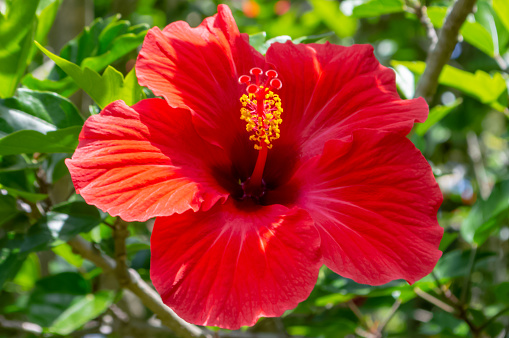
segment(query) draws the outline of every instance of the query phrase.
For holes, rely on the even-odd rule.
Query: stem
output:
[[[467,300],[471,282],[471,277],[474,268],[477,249],[477,245],[474,245],[470,255],[468,269],[468,274],[465,280],[464,286],[463,286],[460,298],[460,303],[465,304],[467,303]]]
[[[504,313],[509,311],[509,306],[508,306],[499,311],[499,312],[490,318],[484,323],[479,327],[479,332],[480,332],[490,325],[493,322]]]
[[[453,307],[428,293],[424,291],[417,287],[414,287],[414,292],[419,296],[425,300],[429,302],[443,310],[450,313],[454,313],[456,311]]]
[[[445,20],[444,24],[439,34],[438,41],[435,48],[429,53],[426,62],[426,67],[424,72],[419,81],[414,97],[424,97],[428,103],[430,103],[438,85],[439,76],[444,66],[448,62],[458,40],[459,30],[467,17],[473,10],[476,0],[457,0],[454,4],[452,10]]]
[[[203,337],[212,337],[208,332],[194,325],[185,322],[179,317],[168,307],[162,302],[157,292],[150,287],[139,275],[134,269],[128,269],[128,274],[129,282],[124,286],[138,296],[142,300],[143,304],[151,310],[157,315],[164,325],[171,329],[178,337],[188,338]],[[118,271],[115,261],[109,257],[104,255],[90,243],[85,240],[82,237],[78,236],[68,242],[76,253],[91,261],[97,266],[107,271]],[[120,277],[115,273],[118,280]]]

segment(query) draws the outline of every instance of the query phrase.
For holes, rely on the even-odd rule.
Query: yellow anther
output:
[[[249,138],[250,140],[255,142],[254,149],[261,150],[260,142],[264,142],[270,150],[272,147],[271,141],[278,139],[280,136],[280,132],[279,125],[282,123],[281,114],[283,110],[281,106],[281,100],[278,95],[269,90],[269,88],[263,88],[261,85],[260,88],[265,91],[262,94],[258,93],[263,99],[263,112],[258,106],[257,95],[252,93],[241,95],[240,100],[242,105],[241,112],[241,119],[246,121],[246,131],[254,133]]]

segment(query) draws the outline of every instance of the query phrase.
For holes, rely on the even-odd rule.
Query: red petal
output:
[[[212,325],[235,330],[244,325],[253,325],[260,316],[279,316],[307,298],[316,282],[320,266],[319,237],[308,214],[304,210],[286,208],[280,205],[263,206],[250,205],[245,202],[235,202],[230,199],[223,205],[217,205],[207,212],[190,212],[157,219],[151,239],[151,278],[163,301],[185,320],[198,325]]]
[[[280,75],[283,85],[280,94],[284,111],[281,129],[281,142],[274,142],[275,151],[278,145],[284,148],[283,153],[288,153],[284,144],[298,144],[302,155],[306,158],[320,154],[326,141],[332,139],[340,139],[350,135],[353,130],[363,128],[390,130],[405,135],[410,131],[415,121],[424,122],[428,114],[427,103],[421,98],[413,100],[401,100],[397,92],[394,70],[381,66],[373,54],[373,48],[369,45],[357,45],[346,47],[330,44],[295,44],[288,42],[284,44],[274,43],[267,52],[267,61],[273,64]],[[275,157],[281,156],[274,152]]]
[[[430,273],[441,255],[438,248],[443,232],[437,221],[436,214],[442,200],[442,195],[427,162],[409,140],[398,134],[363,130],[353,132],[353,142],[335,140],[325,143],[323,155],[312,158],[298,170],[287,187],[280,187],[294,192],[296,184],[300,192],[296,204],[308,211],[318,227],[321,235],[321,246],[325,264],[334,271],[359,283],[377,285],[402,278],[412,283]]]
[[[201,25],[191,29],[188,24],[181,21],[170,24],[162,32],[156,27],[149,30],[136,64],[136,71],[140,84],[148,87],[157,95],[164,97],[172,107],[185,107],[191,109],[196,127],[200,135],[210,142],[220,146],[229,153],[234,152],[234,157],[242,156],[245,148],[250,150],[254,155],[253,145],[245,131],[245,123],[240,120],[240,98],[246,87],[238,84],[239,76],[247,74],[253,66],[264,68],[264,58],[249,45],[248,36],[239,32],[230,10],[226,5],[219,5],[217,15],[205,19]],[[239,142],[242,150],[231,150],[239,148]]]
[[[195,131],[188,111],[170,108],[163,99],[147,99],[129,107],[119,100],[109,105],[98,115],[92,116],[87,120],[81,133],[79,146],[71,159],[66,161],[77,192],[83,196],[86,201],[115,216],[119,216],[128,221],[143,221],[155,216],[167,216],[176,212],[181,213],[189,209],[209,208],[220,199],[226,200],[228,194],[217,182],[216,177],[222,172],[228,172],[230,164],[220,149],[202,140]]]

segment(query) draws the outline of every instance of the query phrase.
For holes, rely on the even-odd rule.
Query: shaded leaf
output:
[[[486,241],[493,231],[503,224],[503,221],[509,217],[509,179],[496,184],[493,189],[489,197],[486,201],[479,199],[472,208],[470,212],[463,222],[460,230],[462,236],[467,242],[481,245]]]
[[[461,104],[463,100],[459,98],[449,105],[444,106],[440,105],[433,107],[430,111],[428,117],[424,123],[416,124],[415,131],[418,135],[422,136],[434,125],[442,119],[448,114],[453,111]]]
[[[23,252],[44,250],[61,244],[82,232],[87,232],[91,230],[102,222],[101,215],[95,206],[90,206],[83,202],[72,202],[62,204],[53,208],[53,210],[49,212],[36,224],[31,227],[28,232],[20,249]]]

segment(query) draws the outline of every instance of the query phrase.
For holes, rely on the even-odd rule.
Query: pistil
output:
[[[251,81],[251,76],[243,75],[239,78],[239,84],[246,84],[246,93],[240,99],[242,104],[241,113],[241,119],[246,121],[246,131],[252,133],[249,139],[255,142],[254,148],[259,151],[255,167],[251,176],[242,185],[245,196],[259,198],[264,194],[265,190],[263,179],[263,174],[268,152],[272,147],[272,141],[280,138],[280,131],[279,126],[282,121],[281,114],[283,110],[281,106],[281,101],[278,95],[272,91],[282,88],[282,83],[275,70],[269,70],[264,74],[260,68],[252,68],[249,73],[255,78],[254,84]],[[264,76],[266,79],[262,82]]]

